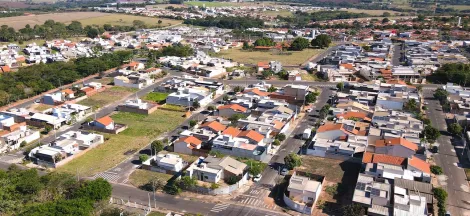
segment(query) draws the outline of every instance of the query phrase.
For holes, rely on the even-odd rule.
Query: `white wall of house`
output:
[[[190,155],[192,155],[192,150],[186,145],[189,145],[185,142],[179,141],[180,142],[175,142],[174,145],[174,152]]]

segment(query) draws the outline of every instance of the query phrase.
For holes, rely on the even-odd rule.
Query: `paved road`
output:
[[[392,60],[391,62],[393,66],[400,66],[401,53],[401,49],[402,45],[394,45],[393,56],[392,55]]]
[[[150,204],[152,208],[156,207],[178,212],[190,212],[188,213],[216,216],[220,215],[229,216],[246,216],[287,215],[285,214],[243,205],[239,205],[231,203],[221,203],[217,204],[198,201],[171,195],[158,193],[154,195],[151,193],[137,189],[131,186],[120,184],[112,184],[113,188],[112,197],[120,201],[129,202],[135,205],[135,203],[148,206],[150,196]]]
[[[457,142],[452,143],[451,141],[452,137],[447,135],[444,133],[438,139],[435,145],[439,145],[439,153],[433,155],[437,165],[443,168],[444,175],[438,177],[439,182],[448,193],[448,197],[447,208],[453,216],[466,216],[470,215],[470,190],[468,185],[466,176],[460,164],[459,158],[456,154],[462,154],[462,144]],[[445,120],[445,114],[441,111],[442,108],[437,100],[432,99],[432,91],[424,91],[425,101],[429,103],[426,112],[431,121],[433,126],[434,126],[442,132],[447,132],[447,128]]]
[[[310,128],[316,123],[309,115],[305,115],[296,126],[283,143],[277,153],[271,158],[270,163],[274,168],[268,167],[263,171],[261,180],[244,193],[232,199],[232,200],[244,205],[267,208],[265,209],[275,210],[278,208],[273,197],[268,197],[271,193],[271,189],[276,183],[277,178],[282,180],[283,176],[278,175],[280,166],[284,164],[284,158],[291,153],[298,153],[306,140],[296,139],[294,135],[301,134],[306,128]],[[314,110],[323,107],[327,102],[332,92],[329,88],[323,88],[317,102],[314,106]]]

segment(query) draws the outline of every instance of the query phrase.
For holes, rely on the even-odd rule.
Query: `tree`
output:
[[[331,42],[331,37],[325,34],[321,34],[321,35],[316,36],[316,38],[311,41],[311,45],[314,47],[319,47],[321,49],[325,48],[329,46]]]
[[[268,89],[268,92],[273,92],[277,91],[277,87],[276,89],[275,87],[271,85]]]
[[[223,101],[228,101],[229,100],[229,96],[228,95],[224,95],[223,97]]]
[[[194,127],[197,123],[197,121],[195,120],[190,120],[189,123],[190,128]]]
[[[210,105],[210,107],[209,105],[207,109],[210,111],[212,111],[216,110],[216,107],[212,105]]]
[[[247,163],[249,169],[248,170],[249,172],[252,176],[256,176],[260,174],[263,170],[263,164],[262,166],[261,162],[251,159],[246,162],[246,165]]]
[[[448,92],[446,90],[439,88],[434,92],[433,96],[441,102],[443,102],[447,100]]]
[[[177,184],[180,188],[184,190],[188,190],[193,188],[197,185],[197,181],[196,179],[189,176],[183,176],[177,183]]]
[[[164,145],[162,141],[160,140],[156,140],[152,142],[151,145],[151,149],[154,155],[155,154],[156,154],[164,149]]]
[[[305,102],[309,104],[312,103],[316,102],[317,97],[314,93],[310,92],[305,96]]]
[[[435,165],[431,165],[430,168],[431,172],[436,175],[441,175],[443,172],[442,168],[439,166]]]
[[[277,139],[275,139],[272,144],[275,146],[279,146],[280,145],[280,141]]]
[[[99,178],[94,180],[85,182],[85,185],[78,189],[77,190],[74,194],[75,197],[87,199],[95,201],[99,201],[108,199],[111,195],[112,189],[111,184],[106,180],[102,178]]]
[[[344,83],[342,82],[338,83],[336,86],[341,92],[344,88]]]
[[[423,86],[421,85],[417,85],[416,88],[418,92],[422,92],[423,88]]]
[[[193,109],[197,109],[200,108],[200,104],[198,100],[196,99],[195,99],[192,104],[192,106],[195,108]]]
[[[158,24],[161,25],[162,24],[162,20],[158,20]]]
[[[290,49],[296,51],[301,51],[306,48],[308,48],[309,44],[309,40],[302,37],[298,37],[294,39],[294,40],[291,44]]]
[[[245,89],[244,88],[240,86],[235,86],[234,89],[235,94],[236,93],[241,92]]]
[[[228,118],[228,121],[229,119],[232,123],[233,124],[234,124],[240,120],[241,119],[247,117],[243,114],[240,113],[236,114],[235,114]]]
[[[300,156],[294,153],[291,153],[285,157],[284,160],[285,164],[287,169],[291,170],[295,168],[296,167],[300,166],[302,163]]]
[[[264,37],[259,39],[258,39],[254,42],[254,46],[266,46],[270,47],[275,45],[275,42],[270,38]]]
[[[419,108],[417,103],[415,99],[411,98],[413,99],[408,100],[404,105],[404,110],[411,112],[419,112]]]
[[[429,125],[427,125],[424,130],[424,134],[428,142],[432,143],[437,140],[440,136],[441,135],[438,129],[435,128]]]
[[[460,136],[462,133],[463,129],[460,124],[456,123],[451,123],[453,124],[450,124],[448,128],[448,132],[449,132],[454,135]]]
[[[382,24],[383,22],[384,24],[389,22],[390,20],[387,18],[383,18],[382,20]]]
[[[251,47],[247,41],[244,41],[243,44],[242,49],[245,50],[251,49]]]
[[[142,154],[140,155],[139,156],[139,160],[142,162],[144,162],[148,160],[149,158],[150,157],[146,154]]]
[[[262,74],[263,79],[269,79],[273,74],[274,73],[270,70],[264,70],[263,69]]]
[[[365,211],[363,207],[361,205],[357,204],[350,204],[343,207],[343,216],[361,216],[365,215]]]
[[[384,12],[382,16],[385,17],[390,17],[391,14],[388,12]]]
[[[138,29],[142,28],[146,28],[146,26],[145,22],[144,22],[141,20],[133,20],[133,26]]]
[[[277,134],[275,138],[281,141],[284,141],[286,139],[286,135],[282,133],[278,133],[280,134]]]

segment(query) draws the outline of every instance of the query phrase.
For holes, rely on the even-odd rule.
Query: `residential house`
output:
[[[3,130],[0,136],[0,153],[2,153],[12,151],[20,148],[22,143],[24,142],[28,144],[40,138],[40,131],[31,129],[24,125],[24,122],[22,126],[21,124],[19,127],[12,131]]]
[[[157,154],[155,158],[155,162],[158,167],[163,169],[166,170],[178,172],[182,170],[183,168],[183,160],[180,156],[175,154],[168,153],[166,154]]]
[[[108,116],[104,116],[104,117],[94,120],[92,124],[96,127],[99,128],[110,130],[113,130],[115,128],[115,124],[113,119],[112,118]]]
[[[65,101],[65,97],[63,93],[59,91],[60,92],[57,92],[49,94],[45,94],[42,99],[42,103],[50,105],[57,105],[63,103]]]
[[[202,145],[202,141],[197,138],[193,136],[185,136],[187,137],[182,137],[176,141],[174,143],[174,152],[181,153],[189,155],[192,155],[194,149],[200,149]]]
[[[166,99],[166,103],[169,104],[183,106],[193,106],[194,101],[198,101],[198,103],[202,106],[203,106],[209,103],[212,99],[212,93],[207,90],[208,89],[202,88],[186,88],[170,94],[169,94]]]
[[[247,165],[232,158],[228,156],[222,158],[218,158],[210,156],[206,158],[201,157],[192,164],[190,166],[186,171],[187,176],[195,178],[198,180],[213,183],[217,183],[221,180],[226,180],[230,178],[235,178],[239,180],[243,179],[247,179],[248,174],[247,169]]]
[[[418,149],[418,145],[407,140],[403,138],[399,137],[400,138],[390,138],[382,140],[377,140],[375,143],[375,153],[384,154],[401,157],[407,158],[413,156],[416,152]]]
[[[244,107],[237,104],[231,104],[227,105],[220,106],[217,108],[218,112],[218,116],[220,116],[228,118],[236,114],[246,114],[248,113],[248,109]]]
[[[287,191],[288,195],[284,194],[283,198],[286,205],[295,210],[299,212],[307,214],[311,214],[314,208],[315,203],[317,202],[322,190],[322,185],[324,177],[321,177],[318,181],[311,179],[308,177],[299,175],[298,172],[294,172],[289,181],[289,186],[288,184]]]

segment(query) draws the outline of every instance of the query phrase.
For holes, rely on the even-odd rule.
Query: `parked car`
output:
[[[308,113],[309,113],[313,111],[313,110],[314,109],[310,108],[305,111]]]
[[[440,152],[439,151],[439,150],[438,146],[433,146],[431,150],[431,152],[436,153]]]
[[[283,168],[280,173],[280,174],[284,176],[288,174],[289,172],[287,168]]]
[[[255,176],[254,175],[253,181],[255,182],[259,182],[261,180],[262,176],[263,175],[259,174]]]

